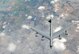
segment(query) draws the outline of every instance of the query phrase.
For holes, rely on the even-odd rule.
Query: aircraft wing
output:
[[[52,39],[56,38],[57,37],[67,30],[68,29],[74,24],[71,23],[66,23],[62,25],[62,29],[57,32],[53,33],[52,34]]]
[[[53,33],[52,34],[52,39],[56,38],[57,37],[67,30],[68,29],[74,24],[71,23],[66,23],[62,25],[63,28],[57,32]],[[31,27],[31,29],[35,31],[36,32],[37,32],[41,35],[50,40],[51,39],[50,36],[39,30],[37,28]]]
[[[50,39],[50,36],[39,30],[36,28],[32,27],[30,28],[36,32],[39,32],[37,33],[43,36],[48,39]]]

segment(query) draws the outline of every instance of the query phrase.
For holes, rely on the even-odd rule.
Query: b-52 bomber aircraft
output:
[[[52,40],[57,37],[60,39],[61,39],[61,36],[59,36],[63,33],[66,35],[68,35],[67,29],[69,29],[73,24],[71,22],[67,22],[63,23],[64,24],[60,27],[62,27],[59,31],[55,31],[53,34],[52,28],[53,24],[52,26],[52,20],[51,18],[48,22],[50,23],[50,35],[48,35],[43,32],[39,30],[34,27],[31,27],[32,30],[36,32],[36,34],[39,34],[43,37],[47,38],[50,42],[50,48],[52,48]]]

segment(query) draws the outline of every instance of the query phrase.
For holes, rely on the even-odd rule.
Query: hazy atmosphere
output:
[[[79,54],[79,0],[0,0],[0,54]]]

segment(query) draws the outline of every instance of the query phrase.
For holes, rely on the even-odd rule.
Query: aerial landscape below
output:
[[[0,54],[79,54],[79,0],[0,0]]]

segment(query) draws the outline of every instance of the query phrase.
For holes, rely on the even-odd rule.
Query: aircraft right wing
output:
[[[36,28],[32,27],[30,28],[39,34],[43,36],[48,39],[50,39],[50,36],[39,30]]]

